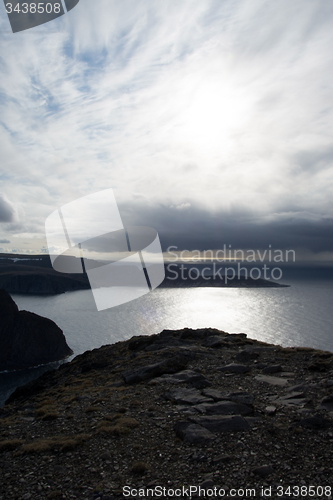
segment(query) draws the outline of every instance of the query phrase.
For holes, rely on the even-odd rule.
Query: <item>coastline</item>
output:
[[[15,391],[4,408],[0,409],[0,464],[5,479],[0,487],[0,498],[31,498],[35,499],[56,498],[100,499],[125,498],[123,486],[142,487],[194,485],[210,488],[219,487],[226,491],[224,498],[232,498],[231,489],[247,485],[259,492],[262,486],[275,488],[279,485],[329,485],[332,472],[329,459],[333,440],[332,428],[333,406],[333,353],[304,348],[285,348],[250,339],[244,334],[230,334],[209,328],[196,330],[164,331],[158,335],[137,337],[87,352]],[[24,477],[24,482],[18,484],[14,477]]]

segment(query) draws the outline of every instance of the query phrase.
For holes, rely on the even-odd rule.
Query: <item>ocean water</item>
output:
[[[135,335],[150,335],[166,329],[213,327],[232,333],[246,333],[248,337],[284,346],[299,346],[312,347],[333,352],[333,333],[332,322],[333,280],[306,281],[302,280],[283,281],[291,286],[287,288],[260,288],[256,289],[220,288],[160,289],[131,302],[98,313],[90,290],[70,292],[61,295],[44,297],[15,295],[12,297],[21,309],[31,311],[54,320],[64,332],[68,343],[76,355],[88,350],[129,338]],[[16,387],[37,376],[49,367],[41,367],[22,372],[8,373],[0,373],[0,406]]]

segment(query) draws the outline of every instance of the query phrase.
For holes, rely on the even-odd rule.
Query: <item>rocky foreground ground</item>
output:
[[[283,348],[248,339],[245,334],[229,334],[213,329],[185,330],[164,332],[150,337],[134,337],[130,340],[87,352],[15,392],[0,413],[0,499],[40,500],[49,499],[103,500],[121,498],[226,498],[303,498],[332,499],[333,483],[332,445],[333,441],[333,353],[303,348]]]

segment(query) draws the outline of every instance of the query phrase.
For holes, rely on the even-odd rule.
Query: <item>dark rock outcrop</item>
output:
[[[0,289],[0,371],[6,370],[21,369],[60,360],[65,358],[73,353],[67,344],[65,337],[61,329],[51,320],[30,312],[24,311],[19,311],[17,305],[6,291]]]

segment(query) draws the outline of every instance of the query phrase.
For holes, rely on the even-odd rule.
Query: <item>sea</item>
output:
[[[63,330],[68,344],[75,354],[69,359],[88,350],[130,338],[135,335],[149,335],[158,333],[165,329],[199,328],[212,327],[231,333],[245,333],[251,338],[284,346],[299,346],[310,347],[333,352],[333,307],[333,279],[309,280],[283,280],[289,287],[273,288],[199,288],[157,289],[148,294],[126,304],[98,312],[90,290],[70,292],[54,296],[34,296],[12,295],[20,310],[26,310],[52,319]],[[16,388],[34,379],[47,370],[58,367],[59,362],[27,370],[0,373],[0,406],[4,405],[5,401]]]

